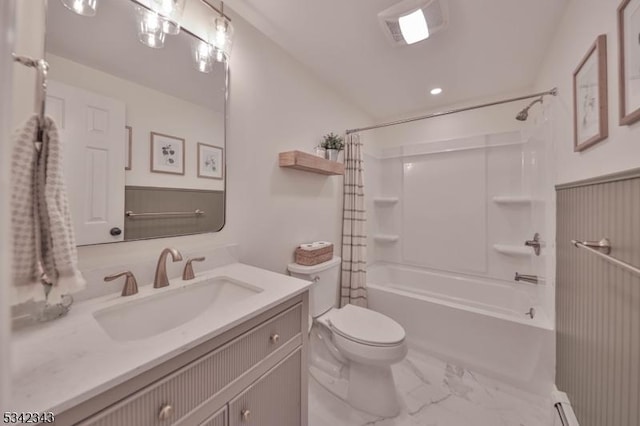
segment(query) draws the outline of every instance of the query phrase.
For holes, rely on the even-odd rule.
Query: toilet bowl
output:
[[[342,308],[335,308],[338,294],[338,277],[341,260],[338,256],[329,261],[315,266],[304,266],[296,264],[289,264],[290,275],[315,282],[310,291],[310,312],[313,319],[310,367],[311,374],[330,391],[344,399],[355,408],[378,416],[391,417],[398,415],[401,409],[391,369],[391,365],[403,360],[407,353],[404,328],[387,316],[371,310],[353,305],[347,305]]]

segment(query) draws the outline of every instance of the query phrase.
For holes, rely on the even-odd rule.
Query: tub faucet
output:
[[[166,260],[168,255],[171,254],[172,260],[174,262],[182,260],[182,256],[180,252],[176,249],[172,248],[165,248],[161,253],[157,264],[154,281],[153,288],[160,288],[168,286],[169,284],[166,267]]]
[[[520,281],[521,281],[533,284],[538,284],[538,276],[536,275],[532,275],[520,274],[516,271],[514,280],[519,282]]]
[[[527,240],[524,245],[528,247],[532,247],[534,250],[535,255],[538,256],[540,255],[541,249],[540,235],[539,233],[535,233],[533,239],[531,240]]]

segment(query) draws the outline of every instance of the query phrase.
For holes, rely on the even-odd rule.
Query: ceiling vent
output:
[[[448,26],[448,12],[446,0],[405,0],[379,13],[378,17],[384,32],[388,39],[396,46],[401,46],[411,44],[425,39]]]

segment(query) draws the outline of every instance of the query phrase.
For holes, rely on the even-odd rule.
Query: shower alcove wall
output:
[[[534,204],[542,201],[534,199],[532,186],[526,168],[532,164],[531,154],[527,149],[528,139],[520,132],[507,132],[422,144],[397,147],[383,151],[382,158],[374,159],[378,173],[377,193],[367,195],[371,198],[369,214],[374,247],[375,260],[416,266],[512,282],[515,272],[533,273],[535,255],[532,249],[524,246],[524,242],[541,230],[533,228],[532,213]]]
[[[547,159],[547,127],[543,126],[421,143],[396,144],[378,151],[378,155],[365,158],[365,170],[369,235],[369,306],[398,320],[407,330],[409,344],[415,348],[485,373],[518,387],[548,395],[553,384],[553,310],[547,260],[552,247],[547,247],[547,209],[550,204],[545,189],[545,174]],[[544,247],[539,257],[523,243],[536,233],[542,234]],[[516,272],[540,276],[540,285],[513,281]],[[534,307],[535,319],[525,315]]]

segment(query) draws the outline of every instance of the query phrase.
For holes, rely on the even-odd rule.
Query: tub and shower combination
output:
[[[511,283],[434,271],[422,268],[390,263],[377,263],[368,267],[368,277],[369,307],[393,318],[405,328],[409,345],[416,350],[435,355],[521,388],[543,394],[549,394],[554,380],[553,364],[555,335],[550,317],[541,306],[534,303],[536,299],[534,286],[515,285]],[[534,311],[533,319],[530,314],[532,307]]]

